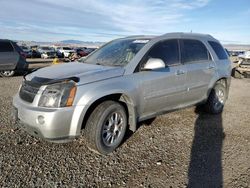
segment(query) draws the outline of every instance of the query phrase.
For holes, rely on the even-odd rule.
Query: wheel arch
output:
[[[231,81],[231,78],[227,77],[222,77],[218,79],[216,79],[216,80],[211,86],[208,91],[207,95],[207,99],[208,98],[212,90],[218,82],[219,83],[220,83],[224,85],[226,89],[227,93],[226,99],[227,98],[228,98],[229,89]]]
[[[88,119],[91,114],[98,105],[105,101],[110,100],[120,102],[118,103],[122,104],[126,111],[128,118],[128,125],[130,130],[134,132],[136,131],[137,117],[135,105],[132,99],[127,94],[121,93],[112,93],[114,94],[110,94],[100,97],[99,98],[94,100],[95,101],[91,103],[87,109],[82,121],[81,128],[82,129],[84,129],[86,125]]]

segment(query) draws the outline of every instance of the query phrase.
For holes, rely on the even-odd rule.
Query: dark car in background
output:
[[[88,53],[84,51],[88,48],[78,48],[75,50],[78,56],[83,57],[88,55]]]
[[[46,46],[40,46],[42,47],[38,47],[37,50],[41,55],[41,58],[45,59],[50,58],[54,58],[58,55],[57,54],[54,48],[53,48]]]
[[[97,49],[98,48],[87,48],[86,50],[85,48],[85,53],[88,55]]]
[[[14,75],[17,72],[26,72],[28,68],[28,64],[26,61],[26,56],[22,49],[14,42],[10,40],[4,39],[0,39],[0,76],[6,77],[10,77]]]
[[[26,58],[31,58],[32,56],[32,51],[30,47],[26,46],[20,46],[20,47],[23,51],[25,55]]]
[[[37,49],[32,49],[31,55],[32,53],[31,58],[41,58],[41,54],[39,53]]]

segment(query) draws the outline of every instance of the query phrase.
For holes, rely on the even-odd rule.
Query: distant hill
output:
[[[56,42],[60,44],[73,45],[89,46],[100,46],[104,44],[103,42],[96,42],[88,41],[72,40],[62,40],[64,41]]]
[[[84,41],[74,40],[62,40],[64,41],[60,41],[59,43],[70,44],[80,44],[84,43]]]
[[[80,46],[78,47],[82,46],[81,47],[83,46],[88,47],[98,47],[104,44],[103,42],[95,42],[87,41],[71,40],[66,40],[55,42],[43,42],[31,41],[27,41],[17,40],[15,41],[19,43],[17,44],[30,46],[34,45],[45,46],[70,46],[75,47]]]
[[[70,40],[64,40],[56,42],[46,42],[28,41],[17,40],[15,41],[19,43],[17,44],[30,46],[34,45],[49,46],[65,46],[80,47],[84,47],[82,46],[89,47],[99,47],[103,45],[104,43],[105,42],[101,42],[95,41],[97,42],[89,41],[72,40],[74,39]],[[241,51],[250,50],[250,43],[249,45],[237,44],[223,44],[223,46],[229,50],[236,50]]]
[[[250,50],[250,45],[246,45],[236,44],[224,44],[223,46],[229,50],[238,50],[240,51],[243,50],[241,51]]]

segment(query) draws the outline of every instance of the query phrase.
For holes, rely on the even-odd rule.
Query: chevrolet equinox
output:
[[[65,142],[80,136],[83,128],[90,149],[102,154],[107,154],[113,151],[121,144],[127,129],[136,131],[138,122],[155,117],[166,112],[194,105],[202,105],[207,112],[213,114],[221,113],[227,98],[230,84],[231,64],[227,54],[219,41],[209,35],[188,33],[169,33],[161,36],[133,36],[114,40],[106,44],[88,56],[83,62],[79,62],[56,65],[38,70],[25,77],[17,95],[13,99],[13,115],[21,127],[30,134],[52,142]]]

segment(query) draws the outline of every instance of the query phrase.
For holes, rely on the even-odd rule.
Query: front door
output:
[[[146,60],[150,58],[156,58],[160,59],[164,62],[166,67],[164,68],[147,71],[143,71],[138,74],[142,74],[143,101],[144,103],[143,112],[143,116],[147,116],[162,111],[171,109],[176,108],[182,104],[183,100],[183,96],[186,90],[185,85],[186,73],[185,66],[180,63],[179,43],[177,39],[175,40],[170,40],[162,41],[156,44],[149,52],[147,56]]]

